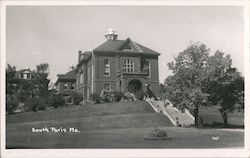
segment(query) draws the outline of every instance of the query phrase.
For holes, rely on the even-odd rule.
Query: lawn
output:
[[[138,101],[136,102],[123,102],[117,103],[82,106],[75,106],[48,110],[44,111],[21,113],[7,116],[6,133],[6,140],[7,148],[206,148],[243,147],[244,143],[244,131],[241,129],[228,130],[218,129],[204,129],[188,128],[174,127],[167,117],[161,114],[155,113],[149,105],[146,102]],[[168,134],[173,140],[143,140],[155,127],[160,127],[167,128]],[[32,128],[37,129],[47,128],[49,132],[32,132]],[[57,129],[61,129],[61,131],[57,132],[51,130],[51,126]],[[73,132],[69,130],[71,128],[77,129],[78,131]],[[212,137],[219,137],[219,140],[212,140]]]
[[[199,109],[199,113],[200,115],[203,119],[204,123],[206,123],[210,124],[214,122],[219,123],[223,123],[223,120],[221,115],[218,109],[216,109],[212,107],[201,107]],[[244,114],[243,112],[239,112],[236,110],[232,113],[228,113],[228,122],[230,125],[243,126],[244,124]]]

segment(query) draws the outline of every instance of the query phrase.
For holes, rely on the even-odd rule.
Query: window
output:
[[[71,97],[69,97],[69,104],[73,104],[73,98]]]
[[[148,61],[146,61],[145,64],[145,71],[150,75],[148,76],[150,79],[151,75],[151,63]]]
[[[27,79],[31,79],[31,74],[29,72],[27,75]]]
[[[22,72],[19,76],[19,78],[22,78],[20,79],[24,78]]]
[[[88,65],[87,68],[87,73],[88,77],[87,75],[87,81],[90,82],[91,78],[91,65]]]
[[[126,45],[123,50],[132,51],[133,49],[131,46],[127,45]]]
[[[110,60],[109,59],[105,59],[104,62],[104,76],[110,76]]]
[[[134,73],[134,64],[132,60],[128,59],[126,60],[125,60],[124,64],[124,68],[122,68],[126,71],[124,72],[130,73]]]
[[[79,80],[81,85],[83,82],[83,72],[81,72],[79,77],[80,79]]]
[[[87,98],[90,98],[91,88],[92,87],[88,87],[87,90]]]
[[[109,90],[111,89],[110,84],[105,84],[104,87],[104,89]]]
[[[64,90],[68,90],[68,83],[64,83],[63,88]]]
[[[73,82],[72,81],[70,89],[73,90],[75,90],[75,83]]]

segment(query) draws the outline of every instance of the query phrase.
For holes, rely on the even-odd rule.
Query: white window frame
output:
[[[63,84],[63,90],[68,90],[68,87],[69,87],[67,82]],[[65,86],[66,84],[67,86]],[[67,87],[67,88],[66,89],[66,87]]]
[[[27,79],[27,75],[28,77],[27,73],[23,73],[23,78],[26,79]]]
[[[150,61],[146,61],[148,62],[148,71],[149,75],[148,78],[151,78],[151,62]]]
[[[79,82],[81,85],[83,82],[83,72],[80,72],[79,79],[80,77]]]
[[[110,59],[104,59],[104,76],[110,76],[110,60],[108,60]],[[108,62],[108,64],[105,64],[105,61],[107,60]],[[107,72],[105,71],[108,70]],[[106,68],[107,68],[107,69],[106,70]],[[107,74],[106,75],[106,73],[107,73]]]
[[[134,62],[130,59],[126,59],[124,62],[124,70],[128,73],[134,73]]]

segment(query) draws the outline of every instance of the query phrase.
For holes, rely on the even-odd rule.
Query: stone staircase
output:
[[[194,118],[189,112],[186,108],[185,111],[181,112],[181,111],[174,107],[173,106],[169,101],[169,103],[168,105],[164,107],[164,102],[163,100],[157,101],[151,100],[147,100],[149,103],[153,108],[156,112],[161,113],[162,113],[168,117],[175,126],[181,126],[186,127],[191,125],[194,124]],[[177,123],[177,119],[178,117],[178,121]]]

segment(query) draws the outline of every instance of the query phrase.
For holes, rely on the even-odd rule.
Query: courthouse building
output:
[[[83,95],[83,99],[89,98],[90,94],[96,93],[99,94],[104,89],[109,89],[113,91],[119,91],[124,93],[128,92],[135,93],[138,91],[145,90],[147,85],[153,93],[157,96],[159,93],[159,76],[158,61],[159,53],[133,41],[132,39],[128,38],[124,40],[117,40],[118,35],[113,29],[109,29],[105,36],[107,40],[102,44],[93,50],[89,51],[78,51],[78,63],[75,70],[76,76],[76,90]]]

